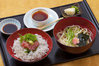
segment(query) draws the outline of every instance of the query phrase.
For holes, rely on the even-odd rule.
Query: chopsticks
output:
[[[43,26],[39,27],[36,28],[43,30],[41,29],[43,29],[47,27],[56,22],[64,18],[65,17],[62,17],[58,19],[47,24]]]

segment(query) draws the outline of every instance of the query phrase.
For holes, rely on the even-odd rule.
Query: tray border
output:
[[[83,0],[83,1],[86,6],[86,7],[88,10],[91,16],[94,21],[94,22],[96,25],[99,31],[99,24],[96,18],[89,5],[86,0]]]
[[[0,38],[0,51],[3,62],[4,66],[8,66],[7,65],[9,66],[9,63],[6,55],[4,51],[6,50],[3,50],[3,46],[1,44],[2,42]]]
[[[89,14],[90,14],[89,18],[90,17],[92,21],[94,21],[95,24],[98,29],[99,29],[99,25],[95,17],[88,4],[86,0],[82,0],[84,1],[78,1],[80,2],[84,3],[82,4],[86,6],[84,6],[89,12],[90,10]],[[1,49],[4,48],[0,45],[1,48],[0,47],[1,55],[3,60],[4,66],[9,66],[9,63],[7,59],[6,60],[6,56],[5,52],[2,51],[5,51]],[[98,54],[97,52],[96,54],[84,56],[76,58],[66,61],[67,62],[79,59],[91,56]],[[10,16],[8,17],[0,18],[1,19],[9,18],[23,15],[25,14],[20,14],[18,15]],[[56,7],[51,8],[53,9],[54,8],[61,7],[62,6],[58,6]],[[2,40],[0,39],[1,44],[2,42]],[[66,5],[61,5],[64,6]],[[71,2],[70,4],[72,4]],[[65,4],[67,5],[69,4]],[[60,63],[62,63],[61,61]],[[57,62],[56,64],[58,64]]]

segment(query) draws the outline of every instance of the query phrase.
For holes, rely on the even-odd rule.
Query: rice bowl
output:
[[[23,61],[29,61],[27,62],[35,61],[41,58],[43,57],[41,56],[44,56],[48,50],[49,50],[48,45],[46,41],[46,40],[43,39],[41,35],[35,34],[37,36],[37,40],[38,40],[40,45],[38,47],[36,50],[37,51],[32,52],[31,50],[30,53],[25,53],[23,52],[27,49],[24,49],[21,45],[20,40],[19,42],[20,38],[17,38],[17,40],[14,40],[14,43],[12,48],[15,54],[15,56],[19,58]]]
[[[41,60],[48,56],[49,53],[51,52],[53,43],[51,37],[46,33],[41,30],[40,30],[33,28],[25,28],[20,30],[19,30],[15,32],[11,35],[9,37],[7,40],[6,47],[9,54],[16,60],[23,62],[33,63]],[[31,38],[34,40],[36,38],[32,38],[34,36],[35,34],[37,41],[36,39],[33,43],[33,45],[32,45],[28,42],[27,41],[25,42],[26,41],[21,42],[22,36],[25,37],[24,39],[26,39],[25,35],[26,37],[27,34],[31,36],[32,34],[33,36]],[[29,52],[27,54],[27,50],[28,48]],[[25,43],[27,46],[28,47],[25,47]],[[35,48],[34,50],[32,49]]]

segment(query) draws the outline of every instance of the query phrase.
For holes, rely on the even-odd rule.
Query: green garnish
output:
[[[29,33],[27,34],[23,35],[25,36],[20,35],[20,42],[22,43],[24,41],[31,43],[29,44],[33,44],[33,42],[37,40],[37,39],[36,35],[34,35]]]
[[[79,8],[76,6],[71,6],[71,8],[75,8],[76,13],[78,14],[79,12]]]
[[[23,52],[28,53],[31,51],[29,49],[25,48],[27,50]]]
[[[72,40],[74,37],[75,36],[73,30],[70,28],[68,28],[66,34],[65,32],[67,39],[67,43],[70,44],[72,43]]]

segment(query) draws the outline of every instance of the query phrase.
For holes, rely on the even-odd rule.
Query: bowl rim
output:
[[[81,17],[73,17],[75,16],[66,18],[62,19],[63,21],[64,19],[67,20],[69,18],[69,19],[72,18],[70,19],[74,18],[78,18],[79,19],[80,18],[84,20],[85,20],[94,27],[95,33],[95,37],[94,38],[90,43],[94,41],[96,37],[97,32],[96,29],[96,28],[92,22],[85,18]],[[54,31],[56,27],[56,26],[61,20],[59,22],[58,21],[53,30],[53,34],[56,41],[62,45],[66,47],[73,48],[79,48],[84,47],[88,45],[89,45],[89,43],[86,45],[79,47],[74,47],[65,45],[61,43],[56,39]],[[65,26],[65,28],[66,28],[66,27]]]
[[[37,27],[45,25],[48,23],[50,16],[49,12],[44,8],[42,7],[43,8],[39,7],[37,8],[33,8],[35,9],[31,12],[30,19],[31,19],[33,24]],[[46,14],[47,16],[47,18],[46,19],[41,21],[36,21],[38,20],[33,19],[33,15],[37,12],[40,11]]]
[[[14,18],[6,18],[8,19],[3,19],[0,23],[0,25],[3,24],[4,24],[4,25],[2,26],[0,30],[3,34],[10,35],[14,33],[7,33],[3,31],[3,27],[7,24],[12,24],[16,25],[18,29],[16,31],[21,29],[21,25],[20,21]],[[9,20],[12,20],[17,23],[19,24],[19,26],[16,24],[12,22],[7,21]],[[4,22],[8,22],[6,23],[5,24],[4,23]]]
[[[50,35],[45,32],[41,30],[34,28],[24,28],[22,29],[21,29],[17,31],[16,31],[8,37],[7,41],[6,40],[6,45],[7,51],[10,56],[16,60],[17,60],[21,62],[32,63],[34,63],[42,60],[46,58],[50,53],[53,47],[53,42],[50,36],[48,36]],[[13,55],[9,53],[11,51],[8,51],[7,43],[8,43],[8,39],[15,33],[16,33],[21,30],[28,30],[29,29],[33,29],[41,31],[47,35],[51,41],[51,49],[46,52],[50,52],[44,55],[46,57],[41,56],[44,58],[41,58],[35,61],[23,61],[19,58],[17,58],[19,57],[15,58],[16,56],[13,57]],[[9,47],[10,47],[10,46],[9,45]],[[11,50],[12,50],[12,49],[11,48]],[[15,54],[14,53],[14,55],[15,55]],[[21,60],[19,60],[19,59],[20,59]]]
[[[31,14],[31,19],[35,22],[40,22],[38,23],[48,21],[49,17],[49,12],[45,9],[42,7],[37,7],[39,8],[34,8],[34,9]],[[36,12],[40,11],[41,11],[45,13],[46,15],[47,13],[47,19],[46,19],[42,21],[38,21],[32,18],[33,14],[35,14]]]

